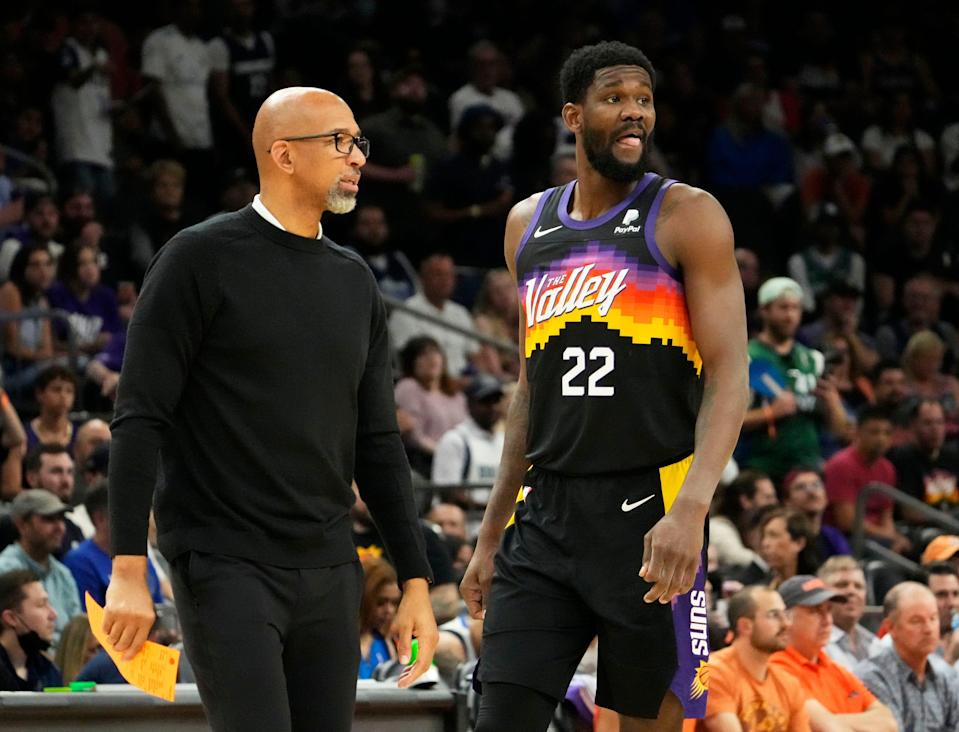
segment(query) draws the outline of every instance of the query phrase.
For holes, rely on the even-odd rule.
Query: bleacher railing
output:
[[[508,353],[518,353],[518,347],[515,343],[482,334],[468,328],[459,327],[429,313],[425,313],[409,306],[403,301],[383,294],[383,301],[389,310],[399,310],[419,319],[458,334]]]
[[[866,485],[860,492],[857,498],[853,532],[853,555],[860,560],[867,549],[871,554],[889,562],[913,574],[920,572],[921,566],[893,551],[879,542],[866,537],[864,523],[866,504],[871,496],[877,494],[888,497],[895,504],[906,507],[921,515],[932,524],[939,526],[954,534],[959,535],[959,520],[939,510],[933,508],[912,496],[885,484],[874,482]]]
[[[66,324],[66,338],[67,356],[69,367],[75,372],[82,384],[84,374],[79,369],[79,349],[76,333],[70,321],[70,314],[67,310],[55,309],[28,308],[16,313],[4,312],[0,311],[0,327],[10,321],[41,320],[55,320]],[[81,408],[82,389],[78,389],[76,396],[76,409]]]

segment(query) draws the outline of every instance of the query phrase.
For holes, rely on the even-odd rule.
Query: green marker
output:
[[[70,687],[45,687],[43,690],[44,693],[70,693],[71,691]]]
[[[69,684],[70,690],[74,692],[91,692],[96,690],[96,682],[92,681],[74,681]]]
[[[413,637],[411,645],[411,656],[409,661],[408,666],[412,666],[416,662],[418,654],[418,639],[414,638]]]

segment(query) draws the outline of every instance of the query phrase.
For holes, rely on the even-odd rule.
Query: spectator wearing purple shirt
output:
[[[59,267],[60,279],[48,290],[47,295],[51,307],[70,312],[69,323],[76,335],[79,348],[86,353],[94,354],[106,347],[114,335],[123,329],[119,314],[116,294],[108,287],[100,283],[101,273],[98,248],[91,243],[78,241],[66,249],[60,260]],[[55,329],[58,340],[66,340],[65,323],[59,322]]]
[[[809,520],[815,536],[816,548],[820,561],[824,561],[833,556],[852,554],[846,537],[835,527],[823,524],[822,519],[828,501],[823,480],[821,474],[814,469],[800,467],[789,472],[785,477],[782,484],[783,503],[787,507],[804,513]]]

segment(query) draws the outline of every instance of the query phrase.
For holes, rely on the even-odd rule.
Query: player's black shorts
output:
[[[528,686],[559,700],[565,696],[572,675],[593,638],[599,637],[596,703],[628,716],[656,718],[666,691],[671,689],[684,706],[686,718],[701,718],[706,710],[705,665],[708,660],[705,553],[692,590],[667,605],[642,600],[651,585],[638,576],[642,563],[645,533],[663,516],[683,484],[692,456],[671,465],[637,473],[582,477],[561,475],[533,467],[528,474],[517,507],[495,560],[495,572],[484,626],[479,675],[481,682],[503,682]]]

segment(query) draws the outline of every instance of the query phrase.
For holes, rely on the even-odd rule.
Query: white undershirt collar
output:
[[[253,209],[265,220],[281,230],[287,231],[277,218],[273,215],[261,200],[260,194],[256,194],[252,202]],[[322,223],[317,221],[318,231],[316,239],[321,239],[323,235]]]

